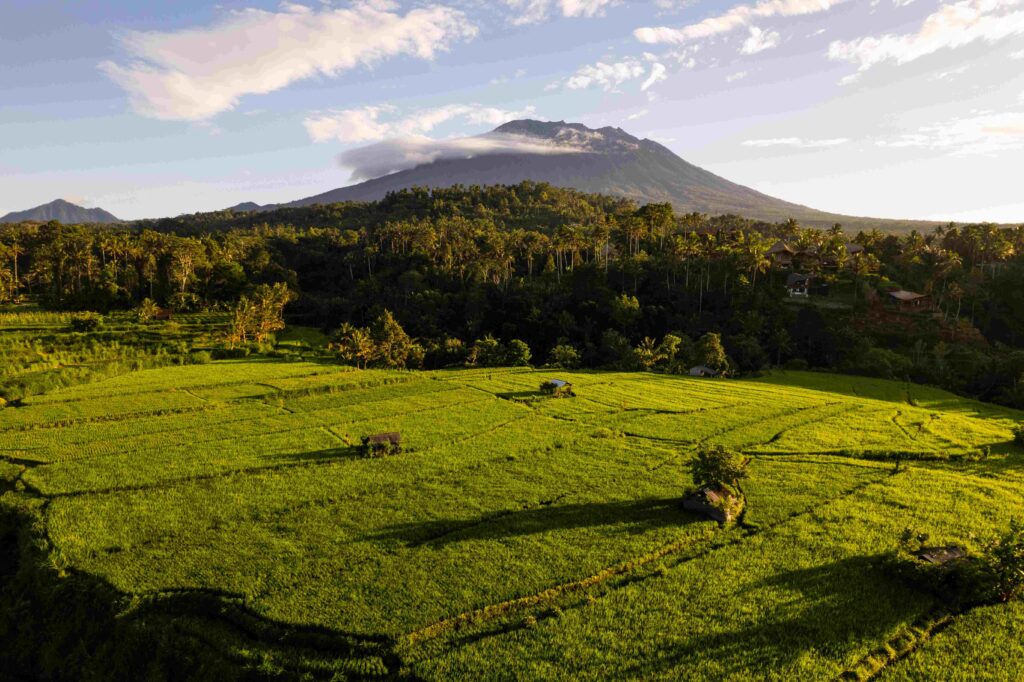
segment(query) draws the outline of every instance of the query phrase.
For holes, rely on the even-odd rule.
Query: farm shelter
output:
[[[927,307],[927,295],[905,290],[895,290],[887,292],[890,304],[901,310],[917,309]]]
[[[683,505],[684,509],[697,512],[705,515],[714,520],[724,523],[731,521],[735,516],[729,510],[729,505],[732,495],[727,491],[705,486],[683,499]]]
[[[550,387],[549,392],[556,397],[567,396],[574,396],[573,387],[572,383],[561,379],[551,379],[545,383]]]
[[[691,376],[698,377],[715,377],[719,376],[719,372],[703,365],[699,365],[690,368],[689,373]]]

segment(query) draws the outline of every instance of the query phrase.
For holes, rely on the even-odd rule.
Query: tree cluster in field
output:
[[[748,471],[749,459],[740,453],[719,445],[707,445],[699,448],[688,465],[692,478],[698,487],[707,487],[737,492],[740,479],[748,478]]]
[[[932,547],[929,534],[907,528],[900,537],[898,547],[889,558],[890,566],[899,574],[947,599],[955,606],[961,608],[987,603],[1010,601],[1024,596],[1024,521],[1014,519],[1005,533],[983,547],[980,553],[972,556],[959,546]],[[956,549],[962,556],[935,563],[922,560],[924,552]]]
[[[386,309],[414,339],[404,364],[421,350],[428,367],[463,363],[430,359],[480,350],[477,366],[492,363],[493,350],[476,341],[460,351],[451,339],[493,339],[507,349],[520,340],[538,363],[668,370],[675,336],[688,363],[687,341],[717,332],[733,371],[754,372],[768,366],[812,367],[937,384],[973,396],[1024,407],[1024,306],[1024,231],[985,224],[943,227],[930,234],[889,235],[806,228],[793,221],[773,225],[732,216],[678,215],[666,204],[636,205],[630,202],[527,182],[515,186],[401,191],[378,202],[283,209],[262,213],[208,213],[113,228],[32,224],[0,226],[0,299],[31,298],[56,309],[103,311],[134,308],[148,298],[157,307],[180,311],[217,309],[238,311],[243,295],[251,302],[259,285],[285,284],[297,296],[285,309],[289,321],[335,330],[343,323],[367,331]],[[898,287],[930,295],[936,313],[891,319],[874,315],[886,290]],[[807,273],[829,288],[820,305],[787,305],[785,281],[791,271]],[[369,352],[362,338],[349,351],[359,364],[396,364],[402,354]],[[781,240],[797,252],[790,270],[774,265],[768,250]],[[262,334],[259,325],[240,320],[244,338]]]

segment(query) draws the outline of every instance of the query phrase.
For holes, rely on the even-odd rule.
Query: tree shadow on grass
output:
[[[271,619],[248,607],[238,595],[202,587],[169,590],[137,596],[124,593],[100,576],[76,570],[55,571],[37,538],[38,518],[0,505],[0,633],[4,633],[0,650],[0,677],[8,679],[68,681],[84,679],[333,680],[336,673],[365,670],[393,676],[400,666],[392,638],[382,635],[349,633],[323,627],[292,624]],[[358,673],[344,679],[359,679]]]
[[[696,523],[713,523],[704,517],[682,509],[682,498],[666,498],[559,505],[556,500],[541,502],[538,508],[499,511],[473,519],[444,518],[393,525],[369,537],[373,540],[399,542],[408,546],[441,545],[474,540],[498,540],[557,531],[602,527],[610,533],[638,534],[662,527],[678,527]]]
[[[685,678],[689,669],[709,667],[722,677],[776,676],[786,678],[785,667],[796,665],[803,656],[821,657],[852,665],[851,655],[859,649],[862,655],[884,643],[903,625],[913,622],[935,605],[930,596],[914,590],[883,569],[883,556],[858,556],[819,566],[783,572],[742,588],[729,600],[716,603],[702,617],[715,616],[710,627],[680,628],[659,642],[651,642],[649,655],[627,672],[628,676],[672,672]],[[766,595],[774,602],[767,612],[763,612]],[[737,626],[729,625],[734,616],[729,611],[736,611]],[[842,671],[835,669],[829,676],[839,675]]]

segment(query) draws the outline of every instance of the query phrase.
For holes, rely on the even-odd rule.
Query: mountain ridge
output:
[[[13,211],[0,218],[0,223],[41,222],[48,222],[52,220],[65,224],[113,224],[123,222],[112,214],[100,208],[85,208],[62,199],[57,200],[21,211]]]
[[[594,129],[579,123],[518,119],[501,125],[490,132],[470,139],[485,142],[521,138],[546,144],[551,148],[545,153],[488,152],[454,158],[440,158],[375,178],[283,204],[263,206],[261,210],[282,207],[297,207],[352,201],[378,201],[388,193],[417,186],[430,187],[510,185],[529,180],[577,190],[633,199],[641,203],[671,203],[676,211],[712,214],[735,214],[754,219],[778,222],[791,218],[816,227],[839,223],[852,228],[929,228],[943,222],[849,216],[823,211],[774,197],[729,180],[690,163],[656,141],[638,138],[620,128],[609,126]]]

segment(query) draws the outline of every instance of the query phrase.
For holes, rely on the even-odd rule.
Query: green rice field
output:
[[[194,677],[215,679],[219,663],[254,672],[252,679],[635,680],[1023,679],[1024,612],[1018,602],[951,614],[942,600],[895,577],[883,563],[906,526],[927,531],[934,540],[978,550],[1024,513],[1024,456],[1013,444],[1013,429],[1024,414],[916,385],[818,373],[778,372],[756,380],[720,380],[637,373],[515,369],[408,372],[357,370],[327,362],[254,358],[144,370],[34,396],[0,412],[0,503],[35,520],[34,531],[57,580],[86,580],[102,586],[119,620],[138,622],[198,651]],[[724,527],[681,508],[691,453],[703,444],[722,444],[752,457],[742,522]],[[400,431],[404,451],[388,457],[365,458],[358,447],[362,435]],[[575,398],[542,397],[537,386],[551,377],[573,382]]]

